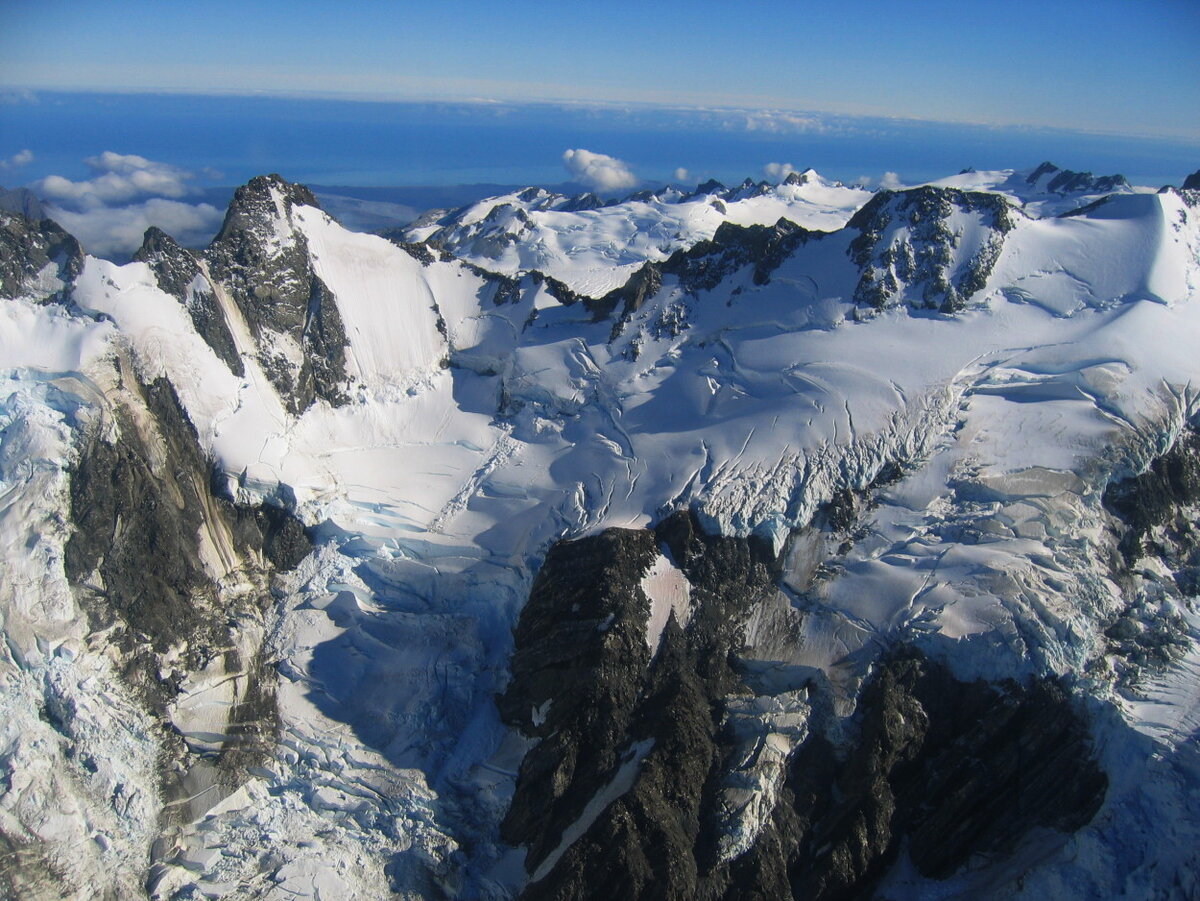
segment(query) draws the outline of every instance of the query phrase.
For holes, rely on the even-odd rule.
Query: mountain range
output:
[[[777,183],[667,187],[615,200],[532,188],[429,214],[382,235],[350,231],[326,214],[313,191],[270,174],[238,188],[213,243],[196,252],[154,227],[125,266],[94,257],[24,195],[0,205],[0,799],[0,894],[23,898],[702,898],[1191,898],[1200,893],[1200,609],[1200,184],[1149,188],[1044,164],[1031,170],[967,171],[922,186],[873,192],[800,171]]]

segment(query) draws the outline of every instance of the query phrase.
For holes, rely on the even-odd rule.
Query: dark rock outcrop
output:
[[[1200,170],[1198,170],[1186,177],[1182,186],[1182,190],[1191,190],[1200,191]]]
[[[1002,195],[927,186],[898,192],[880,191],[850,219],[847,227],[859,231],[847,251],[861,273],[854,295],[855,302],[879,310],[903,301],[914,307],[953,312],[962,309],[973,294],[982,289],[999,256],[1005,235],[1014,227],[1016,212]],[[954,227],[950,219],[954,213],[975,215],[981,220],[983,236],[968,245],[961,230]]]
[[[241,311],[259,347],[258,360],[292,413],[304,412],[318,397],[336,406],[347,402],[346,334],[334,296],[315,273],[304,234],[292,224],[292,210],[298,205],[318,207],[317,200],[307,188],[289,183],[276,175],[257,177],[237,190],[228,210],[222,228],[206,252],[211,274],[228,292]],[[290,350],[299,349],[300,365],[295,364]]]
[[[716,196],[723,197],[728,190],[724,184],[715,179],[711,179],[698,185],[694,191],[683,198],[685,201],[699,197],[706,196]]]
[[[67,298],[72,284],[83,268],[84,253],[77,240],[50,219],[29,219],[17,212],[0,211],[0,299],[25,298],[38,303],[61,302]]]
[[[1200,535],[1195,522],[1187,513],[1188,508],[1200,503],[1200,429],[1187,427],[1165,453],[1153,459],[1144,473],[1108,484],[1103,495],[1104,506],[1124,523],[1125,529],[1120,548],[1127,562],[1131,564],[1147,553],[1175,559],[1179,547],[1200,545]]]
[[[145,233],[143,244],[133,256],[133,261],[146,263],[151,267],[160,288],[184,304],[198,333],[229,368],[238,376],[245,376],[244,366],[223,311],[210,284],[204,276],[195,257],[159,228],[151,226]]]
[[[247,685],[231,714],[229,734],[218,760],[228,774],[242,772],[267,754],[275,733],[274,675],[261,659],[249,659],[245,641],[238,633],[250,624],[260,623],[272,598],[266,586],[270,573],[294,567],[312,548],[302,526],[291,514],[275,507],[241,508],[211,492],[210,464],[201,451],[193,428],[169,383],[162,379],[147,385],[126,385],[137,396],[112,410],[116,429],[95,429],[86,440],[70,478],[70,514],[75,528],[66,546],[65,571],[96,632],[107,631],[124,664],[123,676],[151,711],[167,722],[171,705],[188,674],[211,668],[212,661],[224,658],[224,670],[245,678]],[[248,587],[231,593],[224,588],[231,578]],[[175,776],[163,773],[169,790]]]
[[[608,319],[618,307],[621,311],[618,320],[614,325],[612,336],[619,334],[625,322],[651,297],[662,287],[661,267],[651,263],[646,263],[633,273],[623,285],[609,292],[599,299],[585,298],[585,305],[591,310],[594,322]]]
[[[1137,683],[1144,673],[1162,669],[1181,658],[1189,646],[1189,627],[1179,609],[1181,599],[1200,594],[1200,429],[1186,427],[1164,453],[1153,459],[1145,472],[1107,485],[1103,497],[1104,506],[1114,517],[1120,560],[1113,573],[1122,585],[1127,604],[1106,626],[1105,634],[1119,675],[1127,683]]]
[[[794,898],[865,898],[903,847],[921,875],[938,880],[952,875],[976,853],[1001,857],[1012,850],[1028,831],[1038,827],[1069,833],[1088,823],[1102,804],[1108,780],[1093,758],[1087,728],[1065,692],[1054,680],[1040,680],[1027,687],[1008,682],[995,686],[957,681],[945,668],[908,649],[899,649],[881,664],[861,694],[859,705],[859,733],[843,758],[827,740],[810,740],[795,757],[788,777],[796,842],[787,866]]]
[[[499,702],[503,720],[537,741],[524,759],[502,837],[527,849],[525,899],[834,899],[867,897],[903,851],[926,879],[945,879],[979,853],[1002,859],[1035,827],[1066,834],[1088,822],[1103,802],[1107,780],[1092,756],[1087,728],[1064,687],[1049,679],[1028,684],[963,682],[913,649],[898,648],[879,662],[860,694],[854,720],[835,729],[816,680],[799,693],[755,697],[741,657],[747,617],[776,592],[776,560],[770,548],[757,540],[706,536],[688,514],[676,514],[651,531],[615,530],[555,546],[546,559],[516,631],[511,683]],[[653,604],[641,582],[660,552],[668,554],[690,584],[690,613],[669,617],[657,648],[648,643],[646,625]],[[739,844],[731,842],[730,797],[764,790],[751,778],[771,753],[783,753],[775,804]],[[808,719],[808,729],[787,727],[788,718]]]
[[[704,535],[690,516],[680,513],[654,531],[610,530],[595,537],[556,545],[539,574],[517,630],[512,682],[499,704],[505,721],[542,740],[523,761],[514,801],[501,829],[507,841],[528,846],[527,867],[539,877],[526,891],[527,898],[592,898],[598,885],[618,897],[694,898],[702,875],[694,850],[703,843],[702,826],[714,787],[708,782],[719,761],[720,700],[738,684],[730,663],[746,613],[762,592],[771,591],[773,556],[768,546],[756,539],[729,539]],[[667,549],[692,584],[692,611],[683,624],[672,614],[655,649],[649,645],[646,631],[651,603],[638,585],[663,546]],[[574,843],[564,840],[570,827],[591,818],[593,822]],[[605,791],[617,794],[605,810],[594,810],[594,798]]]
[[[1045,192],[1059,195],[1107,193],[1131,187],[1124,175],[1095,176],[1089,171],[1079,172],[1061,169],[1050,161],[1044,161],[1026,179],[1027,185],[1036,186],[1044,178],[1049,178],[1042,187]]]
[[[753,282],[757,285],[767,285],[774,270],[800,246],[827,233],[808,230],[782,217],[772,226],[757,225],[741,226],[726,222],[720,225],[711,240],[702,241],[688,249],[676,251],[660,265],[663,272],[677,276],[683,289],[690,293],[712,289],[731,273],[745,266],[754,265]]]
[[[378,234],[407,253],[414,259],[421,263],[424,268],[445,257],[436,253],[426,244],[407,241],[405,229],[387,229]]]

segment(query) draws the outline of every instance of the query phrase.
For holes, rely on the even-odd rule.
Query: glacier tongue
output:
[[[997,188],[979,173],[944,192],[877,197],[869,223],[837,231],[870,195],[812,178],[772,188],[578,210],[538,195],[507,198],[442,225],[441,246],[510,279],[344,230],[287,184],[264,179],[227,221],[223,249],[195,262],[170,257],[189,279],[175,295],[165,289],[160,256],[118,267],[89,257],[73,278],[73,310],[16,296],[0,305],[0,363],[9,379],[0,406],[0,534],[4,555],[4,767],[18,778],[0,796],[1,836],[67,886],[104,872],[117,893],[136,894],[147,873],[152,896],[378,897],[384,885],[404,897],[508,897],[573,854],[554,844],[528,872],[500,838],[525,746],[501,720],[494,699],[508,684],[513,634],[538,569],[556,540],[651,526],[684,509],[712,534],[763,541],[781,555],[783,593],[754,608],[745,634],[760,693],[729,708],[747,762],[727,782],[722,862],[748,854],[778,803],[786,764],[811,730],[813,710],[830,723],[852,714],[882,646],[912,643],[961,680],[1066,677],[1091,708],[1095,741],[1112,780],[1103,811],[1056,856],[1026,862],[1027,894],[1159,887],[1155,876],[1131,876],[1132,861],[1164,841],[1200,840],[1200,825],[1178,800],[1138,784],[1159,771],[1194,792],[1196,623],[1193,596],[1175,588],[1174,563],[1119,565],[1105,487],[1160,458],[1200,415],[1194,348],[1200,345],[1195,193],[1121,193],[1069,219],[1039,219],[1029,203],[999,230],[982,200],[961,201],[959,189]],[[116,674],[129,662],[91,630],[64,568],[72,465],[86,434],[155,429],[153,416],[103,429],[114,396],[154,383],[170,386],[226,492],[242,504],[288,506],[309,527],[317,548],[291,573],[247,576],[240,567],[267,565],[210,521],[225,502],[209,495],[196,553],[227,602],[259,605],[233,628],[226,656],[186,664],[187,646],[161,653],[178,670],[167,712],[154,711]],[[713,236],[719,221],[763,225],[799,211],[830,235],[802,235],[763,267],[734,254],[669,272],[611,317],[583,299],[563,303],[537,269],[594,298],[627,281],[625,270]],[[638,654],[667,648],[704,607],[672,561],[659,552],[640,587],[650,611]],[[1121,617],[1141,628],[1172,610],[1187,636],[1135,685],[1112,651]],[[278,739],[229,778],[211,768],[253,706]],[[572,835],[583,840],[602,812],[641,776],[597,768],[612,778],[578,801]],[[866,270],[905,274],[880,304],[860,297]],[[589,241],[533,261],[536,234],[562,241],[587,220]],[[898,895],[919,895],[929,883],[901,863],[888,879]],[[158,771],[163,753],[190,760],[184,794]],[[543,698],[532,704],[534,731],[568,714]],[[613,748],[626,761],[659,760],[661,746]],[[1096,873],[1067,891],[1074,854]],[[954,208],[929,235],[920,217],[945,203]],[[796,673],[823,686],[821,697],[800,697]],[[239,261],[235,237],[257,249],[251,265]],[[326,307],[324,344],[307,337]],[[276,294],[254,295],[256,267]]]

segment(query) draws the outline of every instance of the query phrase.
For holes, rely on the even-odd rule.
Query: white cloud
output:
[[[887,190],[897,190],[903,188],[904,186],[897,173],[892,171],[886,171],[883,175],[879,182],[880,187]]]
[[[563,155],[564,165],[574,178],[581,182],[601,191],[615,191],[635,187],[639,181],[625,162],[610,156],[593,152],[583,149],[567,149]]]
[[[77,181],[58,175],[50,175],[32,185],[48,204],[48,215],[77,237],[87,251],[99,256],[119,256],[129,254],[141,245],[145,231],[150,225],[158,226],[186,246],[202,246],[210,240],[222,221],[223,212],[208,204],[192,204],[179,199],[188,196],[194,172],[137,155],[107,151],[84,160],[94,177]]]
[[[114,203],[123,203],[142,197],[162,197],[177,198],[185,196],[189,192],[188,181],[194,176],[189,171],[164,163],[152,161],[140,156],[107,151],[99,155],[83,160],[97,177],[76,182],[59,175],[50,175],[35,183],[34,189],[52,203],[79,210],[96,209]]]
[[[208,243],[221,224],[223,213],[208,203],[195,205],[163,198],[151,198],[140,203],[116,207],[98,207],[82,210],[71,210],[52,205],[48,210],[50,216],[78,239],[87,251],[98,256],[128,255],[141,246],[145,230],[152,225],[158,226],[185,246],[202,246]]]
[[[684,183],[688,181],[690,176],[688,169],[679,166],[674,172],[674,178],[676,182]]]
[[[771,180],[777,183],[781,182],[786,179],[789,175],[796,171],[792,163],[780,163],[772,162],[764,165],[764,174]]]
[[[753,110],[740,113],[740,124],[748,131],[758,131],[776,134],[826,133],[831,129],[824,120],[815,116],[798,114],[785,111],[769,110]]]
[[[865,189],[870,187],[872,180],[868,175],[861,175],[855,179],[851,184],[856,187],[863,188]]]
[[[5,160],[0,160],[0,170],[6,170],[23,166],[28,164],[33,161],[35,157],[32,151],[28,149],[24,149]]]

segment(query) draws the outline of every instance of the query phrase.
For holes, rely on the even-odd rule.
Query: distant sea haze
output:
[[[876,184],[889,172],[906,184],[944,176],[966,168],[1027,168],[1049,159],[1060,166],[1102,174],[1121,173],[1140,184],[1178,184],[1200,165],[1200,144],[1186,141],[1085,134],[1042,128],[1007,128],[757,110],[496,103],[397,103],[263,97],[24,92],[6,97],[0,114],[0,158],[11,159],[28,149],[33,159],[0,170],[0,183],[9,188],[55,174],[77,179],[89,173],[83,161],[104,151],[138,155],[190,171],[198,188],[242,183],[255,175],[274,171],[295,182],[355,186],[444,186],[481,183],[513,185],[562,183],[570,177],[562,162],[564,150],[581,148],[620,159],[642,183],[699,182],[714,177],[727,183],[764,176],[768,163],[815,168],[827,177]]]

